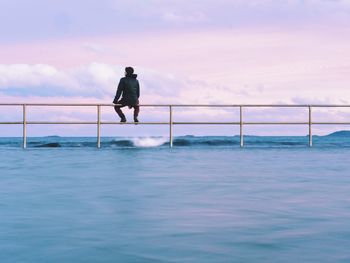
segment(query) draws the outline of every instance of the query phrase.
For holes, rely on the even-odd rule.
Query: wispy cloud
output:
[[[82,45],[84,46],[83,47],[89,51],[91,51],[95,53],[100,54],[107,52],[108,52],[108,48],[105,46],[100,44],[92,43],[86,43]]]
[[[162,15],[162,19],[165,21],[175,23],[195,23],[203,21],[206,19],[206,15],[202,12],[198,11],[195,12],[190,14],[184,14],[173,12],[166,12]]]

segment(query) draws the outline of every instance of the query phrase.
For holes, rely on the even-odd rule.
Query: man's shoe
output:
[[[134,122],[136,123],[140,122],[139,121],[137,117],[134,117]]]
[[[122,117],[120,121],[121,123],[125,123],[127,121],[125,117]]]

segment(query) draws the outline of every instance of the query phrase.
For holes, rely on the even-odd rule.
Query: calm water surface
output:
[[[350,262],[350,168],[349,164],[350,148],[248,148],[244,149],[225,147],[150,148],[96,149],[92,148],[48,148],[23,150],[16,148],[0,148],[0,262],[213,262]]]

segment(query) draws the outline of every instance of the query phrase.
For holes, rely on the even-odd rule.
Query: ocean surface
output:
[[[246,148],[240,149],[238,137],[205,137],[185,136],[175,138],[174,148],[169,149],[167,138],[102,138],[102,149],[96,149],[96,138],[78,138],[46,137],[28,139],[28,150],[21,149],[21,138],[0,138],[0,262],[60,263],[65,262],[292,262],[350,262],[350,137],[348,132],[339,132],[331,135],[314,137],[314,148],[308,148],[308,137],[267,137],[249,136],[245,137]]]

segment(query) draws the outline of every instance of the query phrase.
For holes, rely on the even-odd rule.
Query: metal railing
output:
[[[139,122],[138,125],[169,125],[169,146],[173,148],[173,126],[176,125],[239,125],[240,139],[240,146],[244,147],[244,136],[243,127],[246,125],[308,125],[309,133],[309,146],[313,147],[312,132],[312,125],[350,125],[350,122],[312,122],[312,108],[350,108],[350,105],[304,105],[270,104],[256,104],[234,105],[216,105],[194,104],[181,105],[177,104],[170,105],[150,104],[144,104],[139,107],[157,107],[168,108],[169,112],[169,122]],[[50,124],[64,124],[69,125],[73,124],[78,125],[97,125],[97,148],[101,148],[101,125],[121,125],[136,124],[133,122],[128,122],[124,123],[107,121],[101,121],[101,107],[113,107],[119,105],[113,104],[70,104],[54,103],[50,104],[46,103],[29,103],[25,104],[21,103],[0,103],[0,106],[15,106],[22,107],[23,116],[22,121],[12,122],[0,122],[0,125],[23,125],[23,148],[27,148],[27,125]],[[97,113],[97,120],[92,122],[88,121],[74,122],[56,121],[27,121],[27,108],[30,107],[53,107],[96,107]],[[239,121],[235,122],[177,122],[173,120],[173,108],[185,108],[187,107],[216,108],[239,108]],[[244,108],[308,108],[308,120],[304,122],[243,122],[243,116]]]

